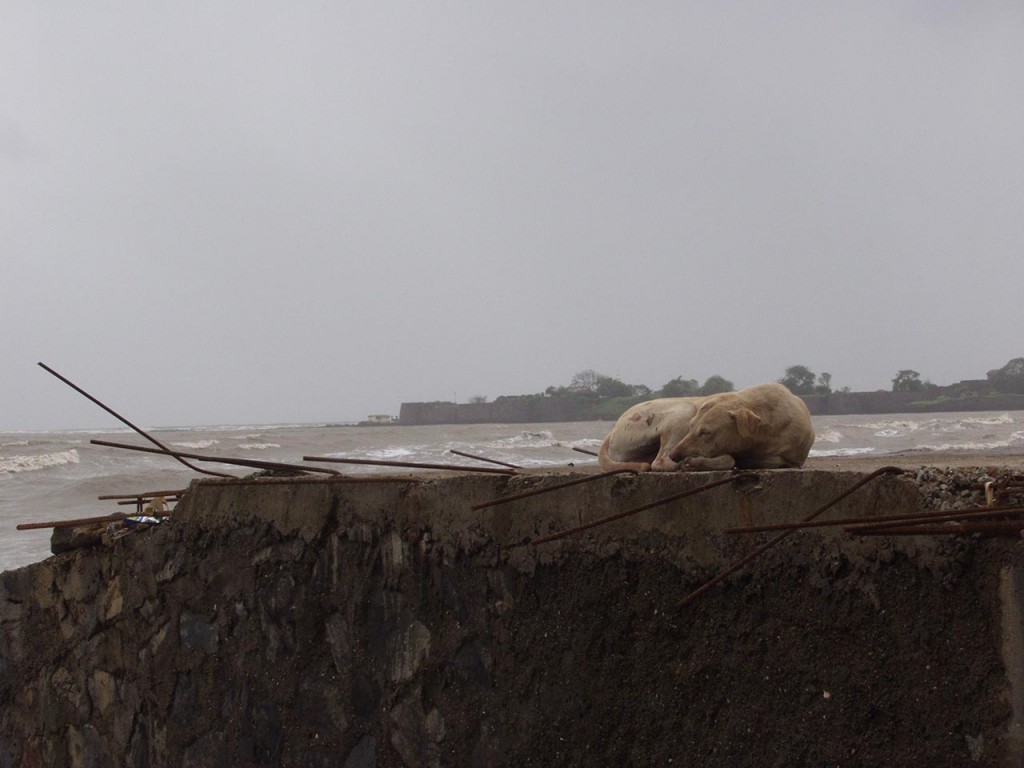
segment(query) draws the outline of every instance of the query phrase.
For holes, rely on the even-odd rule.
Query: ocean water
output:
[[[493,424],[409,427],[371,427],[304,425],[221,426],[150,430],[151,434],[166,445],[186,452],[302,464],[302,456],[325,456],[481,466],[479,462],[452,454],[453,449],[531,468],[595,465],[597,459],[573,450],[574,446],[595,452],[611,426],[611,422],[574,422],[570,423],[497,425]],[[98,496],[184,489],[197,474],[169,457],[90,445],[92,439],[149,446],[131,430],[117,428],[105,431],[0,432],[0,571],[15,568],[49,557],[50,530],[16,531],[16,524],[112,514],[129,508],[98,500]],[[817,439],[811,455],[833,457],[892,454],[913,451],[964,451],[1024,450],[1024,411],[935,414],[814,417]],[[353,474],[387,472],[386,467],[333,464],[331,468]],[[205,462],[200,466],[243,477],[254,469]]]

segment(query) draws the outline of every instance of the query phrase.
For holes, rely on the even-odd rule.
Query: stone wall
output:
[[[621,400],[621,409],[612,410],[613,418],[599,401],[581,402],[569,397],[511,396],[500,397],[490,403],[410,402],[401,404],[399,423],[409,425],[496,423],[540,423],[591,420],[613,420],[631,404],[642,400]],[[826,395],[803,396],[812,415],[880,414],[919,412],[937,412],[1015,410],[1024,409],[1024,395],[1002,394],[989,394],[982,396],[965,396],[952,387],[935,387],[929,392],[894,392],[882,390],[867,392],[836,392]]]
[[[752,545],[721,531],[734,523],[799,518],[860,479],[848,472],[779,471],[651,510],[547,545],[531,546],[533,538],[643,504],[721,476],[676,474],[614,477],[475,512],[474,503],[566,480],[568,475],[408,477],[195,482],[170,522],[93,550],[78,550],[0,576],[0,766],[206,766],[210,765],[435,766],[665,765],[740,766],[803,765],[1018,765],[1024,700],[1020,573],[1015,548],[995,540],[849,538],[830,528],[793,536],[693,605],[679,607],[680,598]],[[912,481],[885,477],[830,510],[836,517],[916,508],[922,499]]]

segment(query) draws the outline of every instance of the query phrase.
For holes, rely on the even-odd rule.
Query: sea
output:
[[[597,451],[612,422],[571,422],[565,423],[414,426],[361,426],[314,424],[215,426],[146,429],[167,447],[194,454],[302,464],[304,455],[469,466],[494,466],[454,454],[453,450],[529,468],[597,465],[597,458],[575,450]],[[92,439],[146,446],[152,445],[129,429],[116,428],[94,431],[0,432],[0,571],[17,568],[50,557],[50,529],[17,531],[17,524],[106,515],[132,509],[98,497],[185,489],[199,475],[168,456],[92,445]],[[1024,451],[1024,411],[898,415],[821,416],[813,419],[817,437],[811,456],[831,457],[896,454],[911,451]],[[324,464],[349,475],[395,471],[385,466]],[[257,470],[203,461],[199,466],[241,477]]]

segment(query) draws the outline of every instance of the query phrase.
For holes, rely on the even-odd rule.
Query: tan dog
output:
[[[678,464],[667,455],[688,434],[691,420],[706,397],[679,397],[658,399],[637,404],[622,414],[602,443],[599,453],[599,465],[607,471],[625,469],[641,472],[651,470],[665,471],[678,469]]]
[[[669,461],[682,463],[685,469],[723,470],[735,467],[752,469],[802,467],[815,440],[810,414],[804,402],[781,384],[771,383],[751,387],[737,392],[720,394],[706,398],[691,421],[689,433],[669,452]]]

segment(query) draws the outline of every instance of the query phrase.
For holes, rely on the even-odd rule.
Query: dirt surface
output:
[[[988,452],[966,451],[954,452],[913,451],[895,454],[875,456],[835,457],[810,457],[804,466],[809,469],[819,469],[870,472],[885,466],[896,466],[906,469],[915,469],[923,466],[936,467],[1001,467],[1013,472],[1024,472],[1024,454],[1017,452]]]

